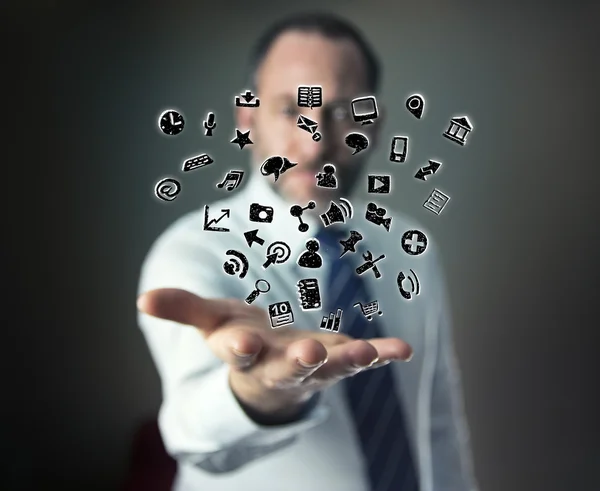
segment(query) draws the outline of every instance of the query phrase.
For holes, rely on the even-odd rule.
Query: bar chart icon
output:
[[[326,330],[333,332],[339,332],[340,325],[343,312],[342,309],[337,309],[336,313],[331,312],[328,317],[323,316],[321,323],[320,328]]]

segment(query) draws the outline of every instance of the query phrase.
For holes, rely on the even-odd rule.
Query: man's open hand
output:
[[[205,299],[181,289],[157,289],[141,295],[138,300],[138,308],[143,312],[156,317],[196,327],[204,337],[208,345],[217,356],[230,366],[230,385],[237,398],[254,417],[266,421],[282,421],[293,417],[307,400],[316,392],[365,369],[377,368],[394,360],[409,360],[412,355],[412,348],[405,342],[396,338],[382,338],[366,340],[357,340],[340,333],[318,332],[300,330],[289,327],[272,329],[265,310],[236,299]]]

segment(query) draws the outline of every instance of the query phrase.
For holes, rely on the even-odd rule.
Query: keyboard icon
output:
[[[185,161],[183,165],[183,171],[188,172],[192,170],[212,164],[215,161],[207,154],[201,154],[201,155],[191,158]]]

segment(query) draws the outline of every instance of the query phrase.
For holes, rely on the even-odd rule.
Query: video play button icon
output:
[[[386,194],[390,193],[390,175],[368,175],[368,193],[377,194]]]

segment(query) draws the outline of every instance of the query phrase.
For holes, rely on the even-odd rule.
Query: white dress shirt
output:
[[[209,350],[201,334],[194,328],[139,313],[139,322],[161,378],[163,393],[159,424],[166,449],[179,461],[175,491],[368,491],[367,476],[355,431],[340,383],[322,392],[317,405],[301,421],[279,426],[262,427],[251,420],[239,405],[228,384],[228,367]],[[377,263],[382,276],[376,280],[371,270],[363,274],[373,299],[378,301],[382,316],[377,317],[385,336],[402,338],[414,348],[412,361],[391,363],[398,384],[395,388],[403,404],[407,430],[418,470],[422,491],[476,491],[463,408],[459,373],[453,355],[450,320],[439,257],[430,237],[425,252],[413,257],[402,250],[400,242],[404,231],[423,228],[398,213],[387,211],[392,220],[389,232],[365,219],[366,203],[353,202],[353,219],[332,225],[360,232],[364,238],[357,246],[357,253],[348,253],[358,266],[364,261],[358,247],[363,245],[375,258],[384,253],[386,257]],[[215,226],[229,228],[229,233],[204,230],[204,207],[179,219],[156,240],[143,265],[138,292],[159,288],[181,288],[207,298],[246,298],[259,278],[270,282],[270,292],[259,295],[254,304],[266,309],[269,304],[287,300],[292,305],[295,328],[318,331],[321,319],[330,312],[301,309],[296,284],[302,278],[316,278],[325,297],[330,264],[324,252],[321,269],[300,268],[296,260],[321,224],[317,213],[307,209],[301,218],[310,225],[307,233],[298,231],[299,220],[288,213],[291,205],[276,194],[259,172],[252,172],[247,186],[208,206],[209,219],[231,212]],[[230,248],[244,253],[250,263],[244,279],[224,273],[223,266]],[[421,292],[408,301],[399,294],[397,273],[411,269],[417,274]],[[263,268],[269,244],[282,240],[292,249],[289,261]],[[273,222],[259,224],[248,219],[250,203],[273,207]],[[243,233],[256,229],[265,243],[248,246]],[[387,208],[385,198],[373,200]]]

